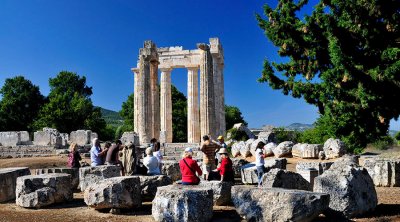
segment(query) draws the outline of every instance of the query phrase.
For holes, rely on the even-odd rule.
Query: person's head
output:
[[[217,141],[224,142],[224,138],[221,134],[217,139],[219,140]]]
[[[79,146],[75,143],[71,143],[70,146],[70,152],[74,152],[77,151],[78,147]]]
[[[193,152],[192,148],[189,147],[185,149],[183,154],[183,158],[190,157],[192,157],[193,153]]]
[[[153,156],[153,149],[150,147],[148,147],[145,151],[145,152],[147,156]]]
[[[157,139],[156,138],[152,138],[150,141],[151,144],[152,142],[152,144],[157,142]]]
[[[208,135],[204,135],[203,137],[203,141],[208,141],[209,140],[209,136]]]
[[[218,153],[220,154],[221,158],[227,158],[228,156],[228,152],[226,148],[221,148]]]
[[[257,144],[257,147],[255,148],[263,149],[265,145],[265,143],[261,141]]]
[[[105,148],[110,148],[111,146],[111,142],[107,141],[105,144]]]
[[[100,142],[98,138],[94,138],[92,141],[93,146],[94,146],[98,147],[100,144]]]
[[[156,142],[154,146],[154,151],[159,151],[160,149],[160,142]]]

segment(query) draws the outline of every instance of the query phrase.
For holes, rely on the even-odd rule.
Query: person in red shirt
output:
[[[221,177],[220,181],[230,182],[234,182],[234,174],[233,170],[232,163],[231,159],[229,157],[228,152],[226,148],[221,148],[218,153],[220,154],[221,158],[221,163],[219,167],[214,171],[219,173]]]
[[[195,160],[192,159],[193,152],[191,148],[186,148],[183,155],[183,158],[184,159],[180,160],[179,164],[182,176],[182,185],[195,185],[199,184],[200,180],[196,173],[200,176],[202,175],[202,171]]]

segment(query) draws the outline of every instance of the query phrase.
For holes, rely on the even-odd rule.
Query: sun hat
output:
[[[218,153],[221,154],[228,154],[228,152],[226,148],[221,148]]]
[[[220,140],[225,138],[221,135],[220,136],[219,135],[217,139]]]
[[[185,152],[193,152],[192,148],[190,147],[189,147],[185,149]]]

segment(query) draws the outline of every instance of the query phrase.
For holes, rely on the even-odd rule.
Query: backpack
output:
[[[74,167],[75,162],[74,153],[69,153],[68,156],[67,166],[71,168]]]

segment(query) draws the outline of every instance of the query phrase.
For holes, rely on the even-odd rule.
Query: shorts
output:
[[[216,169],[215,164],[213,163],[204,164],[203,162],[202,166],[203,174],[209,174],[212,170]]]

